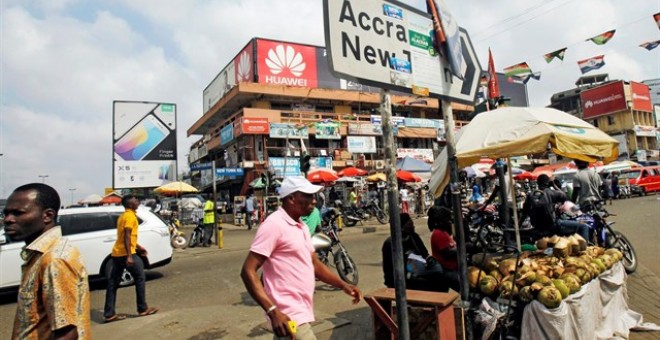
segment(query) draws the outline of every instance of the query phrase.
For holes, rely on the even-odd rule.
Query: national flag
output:
[[[645,48],[649,51],[650,51],[654,49],[660,45],[660,40],[656,40],[658,41],[648,42],[644,43],[638,46]]]
[[[604,56],[605,55],[599,55],[601,56],[597,56],[579,61],[577,62],[582,74],[598,69],[605,65]]]
[[[488,94],[490,99],[494,99],[500,97],[500,91],[495,68],[492,53],[489,47],[489,56],[488,71],[489,75],[488,88]]]
[[[563,61],[567,48],[563,48],[561,49],[560,49],[550,53],[544,55],[544,58],[547,63],[550,63],[555,58],[557,58]]]
[[[591,40],[593,42],[598,45],[603,45],[607,43],[614,35],[616,31],[617,30],[611,30],[598,35],[593,37],[586,40],[587,41]]]
[[[531,79],[540,80],[541,78],[541,72],[535,72],[533,73],[532,73],[525,75],[522,79],[523,84],[527,84],[527,82]]]
[[[510,77],[512,76],[516,76],[521,77],[527,74],[532,73],[532,71],[528,64],[525,62],[523,62],[506,68],[504,68],[504,72],[506,76]]]
[[[653,15],[654,19],[655,20],[658,27],[660,30],[660,12]]]

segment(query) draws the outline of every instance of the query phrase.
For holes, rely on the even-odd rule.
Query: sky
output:
[[[189,146],[202,136],[186,137],[186,131],[202,114],[202,91],[253,36],[323,46],[324,40],[322,0],[221,0],[211,1],[135,0],[93,1],[71,0],[0,0],[0,170],[0,198],[5,198],[21,184],[44,181],[58,190],[65,205],[112,186],[112,100],[130,100],[177,103],[177,124],[179,172],[186,171]],[[604,54],[606,66],[589,74],[609,73],[610,78],[639,81],[660,78],[660,48],[648,52],[638,44],[660,39],[660,32],[651,15],[660,12],[660,0],[444,0],[461,26],[467,29],[483,69],[487,66],[489,47],[497,70],[525,61],[537,72],[542,72],[541,81],[529,80],[528,89],[531,106],[547,106],[552,93],[570,89],[581,75],[575,61]],[[600,47],[584,40],[612,29],[617,29],[614,39]],[[546,64],[542,55],[567,46],[566,59]],[[405,1],[416,6],[425,4],[423,0]]]

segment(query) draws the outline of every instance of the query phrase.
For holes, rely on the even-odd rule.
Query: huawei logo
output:
[[[297,77],[300,77],[305,69],[306,65],[301,54],[295,51],[293,47],[289,46],[279,45],[268,51],[268,55],[265,61],[266,64],[269,68],[272,74],[277,75],[288,69],[291,74]]]
[[[589,101],[585,102],[585,108],[589,108],[593,107],[594,104],[593,103],[590,99]]]
[[[251,81],[250,77],[251,63],[250,58],[250,54],[245,50],[239,57],[238,68],[237,72],[238,82]]]

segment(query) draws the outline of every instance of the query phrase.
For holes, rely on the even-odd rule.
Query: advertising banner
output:
[[[176,105],[168,103],[113,101],[113,188],[121,189],[156,187],[176,179],[177,142],[176,137]]]
[[[433,151],[432,149],[417,149],[401,148],[397,148],[396,153],[397,151],[397,158],[409,157],[429,163],[433,163],[434,160]]]
[[[294,86],[316,88],[318,83],[317,78],[316,47],[276,41],[257,39],[257,68],[258,82],[264,84],[268,84]]]
[[[235,70],[235,83],[237,84],[243,82],[254,82],[253,57],[253,44],[251,41],[239,54],[233,61]]]
[[[656,135],[656,128],[652,126],[634,125],[634,131],[637,137],[638,136],[651,137],[655,137]]]
[[[392,118],[391,116],[391,121],[394,127],[403,126],[405,126],[405,119],[407,118],[403,117],[393,116]],[[370,120],[372,124],[382,125],[382,120],[380,115],[370,115]]]
[[[340,131],[341,123],[335,122],[322,122],[318,123],[315,123],[316,135],[314,136],[318,139],[337,139],[337,140],[341,139],[341,135]]]
[[[414,118],[404,118],[404,125],[407,127],[431,128],[432,128],[436,129],[440,127],[443,122],[439,120],[434,119]]]
[[[381,136],[383,133],[382,129],[382,125],[367,123],[348,123],[348,135],[360,135],[377,136]]]
[[[269,134],[270,130],[269,123],[269,118],[241,117],[241,129],[242,133],[247,134]]]
[[[648,85],[631,81],[632,103],[632,109],[636,110],[648,112],[653,112],[653,108],[651,100],[650,90]]]
[[[583,119],[588,119],[627,109],[627,105],[624,91],[623,82],[619,81],[587,90],[580,93],[582,103],[583,115]]]
[[[286,139],[287,137],[291,139],[297,139],[301,138],[308,139],[309,132],[306,126],[300,129],[296,128],[293,124],[279,123],[269,123],[269,138],[277,138]]]
[[[224,145],[228,143],[234,139],[233,124],[234,123],[231,123],[221,129],[220,137],[221,141],[221,145]]]
[[[236,79],[234,62],[232,61],[223,69],[203,91],[203,112],[206,113],[214,105],[236,84],[235,79]]]
[[[314,157],[310,158],[310,171],[318,169],[328,169],[332,170],[332,158],[330,157]]]
[[[376,153],[376,138],[372,136],[347,136],[347,148],[349,152],[356,153]]]
[[[272,169],[275,173],[277,177],[292,176],[300,176],[300,163],[298,157],[286,157],[288,158],[280,157],[269,157],[268,161],[269,163],[269,169]],[[285,159],[286,161],[286,170],[285,167]],[[310,166],[311,164],[311,158],[310,160]]]

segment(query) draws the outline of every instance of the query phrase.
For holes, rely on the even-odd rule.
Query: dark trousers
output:
[[[254,214],[254,211],[247,211],[246,214],[246,221],[248,229],[252,229],[253,225],[252,222],[252,218]]]
[[[202,243],[204,246],[212,244],[211,243],[211,238],[213,234],[213,223],[207,223],[209,224],[204,224],[204,238],[202,241]]]
[[[115,315],[116,294],[124,269],[127,269],[133,277],[135,281],[136,297],[137,308],[138,314],[145,311],[149,308],[146,302],[145,281],[146,282],[143,263],[137,254],[133,254],[134,265],[129,267],[126,264],[126,257],[112,257],[111,260],[113,263],[112,271],[109,278],[107,278],[107,285],[104,312],[104,317],[108,318]]]
[[[577,221],[569,220],[565,220],[557,219],[557,226],[559,230],[559,235],[571,235],[577,233],[586,241],[590,241],[589,236],[589,227],[585,224],[581,223]]]

